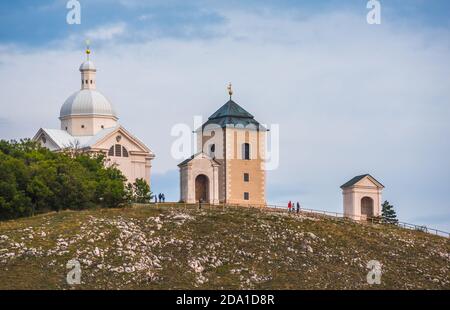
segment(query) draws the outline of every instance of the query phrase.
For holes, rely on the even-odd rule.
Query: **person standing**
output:
[[[299,214],[300,210],[300,204],[297,200],[296,207],[296,213]]]
[[[165,196],[163,192],[162,197],[163,203],[165,203]]]
[[[158,195],[159,202],[160,204],[162,199],[162,195],[160,192]]]
[[[290,214],[292,205],[291,201],[289,201],[288,206],[288,211]]]

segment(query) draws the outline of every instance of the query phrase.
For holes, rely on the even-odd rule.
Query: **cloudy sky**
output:
[[[17,1],[0,1],[0,139],[32,137],[39,127],[59,128],[59,109],[66,98],[79,88],[79,65],[84,59],[84,42],[88,37],[92,43],[92,58],[98,67],[97,86],[112,102],[119,114],[121,123],[149,146],[158,155],[154,163],[153,192],[165,192],[169,199],[178,200],[178,161],[169,154],[175,138],[170,135],[172,127],[180,123],[192,126],[194,114],[207,117],[227,101],[226,84],[231,81],[235,89],[234,99],[264,124],[280,126],[280,161],[278,169],[268,172],[268,202],[282,204],[289,200],[300,200],[305,207],[339,212],[343,209],[340,185],[355,175],[370,173],[385,185],[384,197],[394,205],[401,220],[430,226],[450,231],[450,19],[450,2],[445,0],[381,0],[382,25],[370,25],[366,23],[367,1],[305,1],[295,0],[259,1],[81,0],[82,25],[67,25],[67,0]]]

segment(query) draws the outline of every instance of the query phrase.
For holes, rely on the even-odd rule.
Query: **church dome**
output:
[[[66,100],[61,109],[60,114],[60,118],[75,115],[92,115],[109,116],[117,118],[116,113],[111,104],[105,96],[99,92],[95,90],[91,89],[83,89],[78,91],[72,95]]]

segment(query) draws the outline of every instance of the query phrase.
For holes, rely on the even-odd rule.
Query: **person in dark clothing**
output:
[[[300,205],[298,201],[296,204],[296,213],[298,214],[300,211]]]
[[[165,196],[163,192],[162,197],[163,203],[165,203]]]
[[[159,202],[160,204],[162,199],[162,195],[160,192],[158,195]]]

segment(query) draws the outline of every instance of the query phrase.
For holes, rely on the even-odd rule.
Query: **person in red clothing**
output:
[[[292,205],[291,201],[289,201],[288,206],[288,212],[291,212]]]

